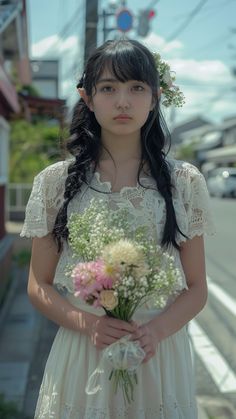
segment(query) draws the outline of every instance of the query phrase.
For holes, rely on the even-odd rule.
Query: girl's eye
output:
[[[145,90],[143,86],[141,85],[136,85],[131,88],[136,91],[141,92]]]
[[[110,93],[115,89],[111,86],[104,86],[102,87],[101,87],[100,91],[106,93]]]

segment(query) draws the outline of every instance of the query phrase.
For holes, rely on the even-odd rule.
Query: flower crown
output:
[[[161,91],[165,97],[162,103],[164,106],[168,107],[172,105],[176,107],[182,107],[185,102],[185,97],[179,88],[172,83],[177,79],[173,74],[172,76],[173,71],[171,71],[169,64],[162,60],[160,54],[156,53],[153,53],[157,69],[159,74]]]

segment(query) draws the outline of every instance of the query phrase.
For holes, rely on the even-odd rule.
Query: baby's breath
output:
[[[160,54],[153,53],[157,69],[159,74],[160,80],[160,85],[164,99],[162,100],[162,104],[167,107],[172,105],[176,107],[182,107],[185,102],[185,98],[179,87],[174,84],[176,78],[174,72],[170,68],[169,64],[162,60]]]
[[[163,307],[167,302],[169,295],[173,294],[181,286],[180,273],[175,267],[173,258],[152,240],[147,235],[147,226],[140,226],[131,230],[128,221],[129,214],[125,209],[117,212],[110,211],[107,204],[102,200],[98,200],[92,199],[90,206],[82,213],[71,215],[68,225],[69,233],[69,241],[74,254],[77,258],[79,257],[86,261],[92,261],[98,259],[102,259],[108,268],[107,272],[116,272],[116,280],[114,281],[113,288],[119,301],[118,305],[111,313],[116,316],[123,319],[129,321],[137,307],[144,303],[151,295],[153,303],[158,307]]]

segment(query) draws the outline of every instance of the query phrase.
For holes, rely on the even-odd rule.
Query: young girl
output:
[[[33,237],[28,289],[30,299],[35,307],[60,326],[52,347],[46,366],[35,415],[36,419],[197,419],[197,413],[189,342],[186,325],[204,307],[207,297],[203,233],[211,230],[207,191],[203,177],[195,167],[187,163],[166,158],[166,138],[159,108],[160,88],[159,77],[153,55],[146,47],[136,41],[129,40],[107,41],[96,50],[89,59],[83,76],[78,86],[81,98],[75,108],[71,128],[71,134],[67,148],[74,158],[51,165],[36,176],[26,212],[26,219],[21,236]],[[84,211],[89,205],[92,198],[104,199],[111,211],[127,208],[132,226],[147,225],[151,236],[174,256],[176,265],[182,273],[182,290],[178,297],[172,298],[164,310],[158,310],[150,304],[137,310],[131,323],[108,317],[102,308],[95,308],[74,297],[72,279],[64,274],[72,255],[68,240],[67,221],[71,213]],[[126,406],[121,391],[115,395],[106,374],[101,377],[101,392],[88,396],[84,390],[88,379],[98,365],[104,348],[128,333],[138,342],[145,352],[145,358],[138,370],[138,383],[134,391],[134,402]],[[63,288],[67,293],[59,293],[57,288]]]

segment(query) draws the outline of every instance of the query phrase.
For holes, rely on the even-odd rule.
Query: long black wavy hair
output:
[[[166,207],[166,220],[161,245],[167,247],[171,245],[179,249],[176,239],[177,232],[181,232],[178,226],[172,199],[172,190],[170,170],[166,158],[170,145],[170,135],[161,114],[159,107],[158,90],[160,86],[158,73],[152,53],[142,44],[134,40],[122,39],[113,41],[108,41],[94,51],[88,60],[84,73],[77,86],[84,88],[90,98],[96,91],[96,85],[104,70],[108,69],[121,83],[130,80],[135,80],[145,82],[151,87],[155,105],[141,129],[141,161],[138,172],[138,182],[145,161],[148,165],[151,176],[155,179],[157,189],[164,198]],[[89,110],[82,97],[77,103],[74,108],[69,138],[66,145],[67,149],[75,158],[68,168],[68,176],[65,183],[64,203],[58,212],[53,231],[53,235],[60,251],[64,240],[68,240],[67,217],[68,204],[79,191],[83,183],[89,183],[88,174],[93,166],[95,172],[98,164],[102,148],[101,135],[101,128],[96,119],[93,112]]]

